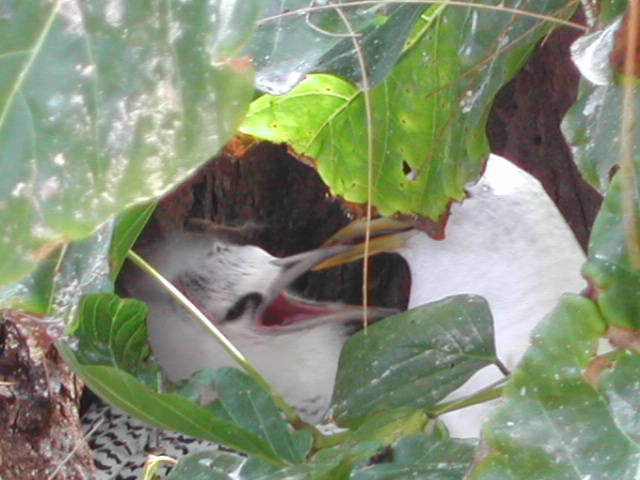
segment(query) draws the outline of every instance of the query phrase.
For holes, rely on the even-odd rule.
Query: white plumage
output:
[[[510,368],[514,368],[526,349],[532,328],[551,310],[563,292],[579,292],[585,285],[579,271],[585,258],[571,231],[537,180],[505,160],[492,156],[480,181],[468,189],[470,197],[462,203],[453,205],[444,240],[436,241],[419,232],[411,233],[405,248],[399,251],[408,262],[412,277],[410,308],[454,294],[469,293],[481,295],[488,300],[494,316],[498,357]],[[161,243],[147,252],[148,259],[167,277],[174,282],[221,327],[223,331],[285,399],[297,408],[308,421],[319,421],[330,400],[340,350],[350,331],[343,323],[360,316],[358,309],[329,303],[319,315],[335,321],[316,325],[310,318],[282,327],[265,327],[259,318],[269,313],[266,308],[293,279],[328,255],[303,255],[278,260],[257,247],[239,246],[201,235],[180,235]],[[170,380],[179,380],[204,367],[216,368],[235,363],[191,316],[147,278],[128,284],[131,294],[150,305],[148,324],[153,352]],[[454,437],[478,436],[483,422],[495,402],[450,413],[442,417]],[[453,399],[474,393],[502,376],[496,367],[486,367],[448,398]],[[288,296],[284,299],[295,303],[299,300]]]
[[[587,285],[579,273],[585,257],[571,230],[537,179],[504,159],[491,155],[484,174],[478,183],[468,188],[469,197],[462,204],[453,204],[444,240],[436,241],[417,231],[400,252],[408,262],[412,278],[410,308],[451,295],[464,293],[481,295],[487,299],[493,314],[498,358],[511,370],[515,367],[528,346],[530,333],[537,323],[550,312],[563,292],[579,292]],[[447,414],[442,417],[454,437],[477,437],[489,410],[496,401]],[[490,366],[477,373],[464,385],[445,400],[450,400],[471,394],[503,377],[496,367]]]
[[[359,320],[363,314],[360,307],[331,303],[309,302],[282,291],[290,282],[322,260],[344,250],[342,246],[316,250],[284,258],[276,258],[257,247],[235,245],[207,234],[177,234],[169,240],[158,244],[147,252],[147,258],[168,279],[181,289],[221,330],[280,395],[299,412],[304,421],[318,423],[329,406],[341,348],[353,329],[345,323]],[[150,280],[144,279],[139,282],[130,282],[127,288],[132,295],[148,304],[147,326],[153,354],[170,380],[179,381],[206,367],[214,369],[238,365],[218,342],[181,306]],[[281,325],[264,325],[268,315],[276,315]],[[372,309],[372,316],[390,314],[389,309]],[[272,305],[277,305],[277,312],[271,313]]]

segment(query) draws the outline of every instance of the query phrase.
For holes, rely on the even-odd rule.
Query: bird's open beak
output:
[[[281,292],[303,274],[317,265],[346,252],[352,248],[348,245],[333,245],[335,246],[324,247],[294,255],[286,257],[273,259],[272,263],[282,268],[282,272],[270,287],[270,293],[273,292],[273,295],[269,295],[270,298]]]
[[[366,222],[358,221],[351,224],[341,230],[320,248],[312,251],[273,260],[274,264],[283,267],[283,272],[269,288],[270,293],[264,308],[258,313],[260,326],[273,333],[306,329],[329,323],[343,323],[360,320],[366,315],[369,321],[377,320],[396,313],[396,309],[368,307],[365,312],[361,306],[350,305],[328,302],[317,302],[303,299],[285,292],[285,288],[301,275],[310,269],[317,270],[329,268],[360,259],[364,257],[365,248],[362,242],[366,226]],[[371,239],[369,249],[370,255],[402,248],[411,229],[407,224],[384,218],[373,221],[371,225]],[[349,245],[339,245],[342,243],[352,243]]]
[[[365,246],[364,242],[367,225],[365,218],[351,223],[332,236],[323,246],[327,246],[350,243],[347,249],[316,264],[312,270],[322,270],[361,259],[365,257]],[[369,225],[370,231],[370,240],[368,250],[369,256],[404,248],[407,240],[414,232],[412,227],[405,223],[383,217],[371,221]]]
[[[259,321],[259,327],[263,327],[263,331],[270,333],[282,333],[305,330],[333,323],[343,324],[353,322],[354,325],[362,320],[365,313],[361,305],[350,305],[334,302],[320,302],[304,299],[283,291],[264,309]],[[394,308],[367,307],[366,316],[369,323],[399,312]]]

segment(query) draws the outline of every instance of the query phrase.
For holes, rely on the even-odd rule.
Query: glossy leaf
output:
[[[256,85],[265,92],[276,95],[287,93],[310,72],[322,72],[335,74],[355,83],[359,83],[362,77],[352,38],[342,18],[333,9],[303,13],[310,5],[307,0],[285,0],[266,5],[255,35],[247,50],[257,68]],[[381,82],[397,61],[416,20],[426,6],[419,4],[389,4],[365,5],[342,8],[342,13],[359,36],[358,40],[364,56],[370,85],[375,85]],[[297,9],[302,12],[293,14]]]
[[[153,426],[164,429],[178,431],[197,438],[223,444],[230,448],[258,456],[265,461],[276,464],[284,463],[273,452],[270,446],[255,435],[239,427],[234,423],[220,419],[210,411],[178,395],[159,393],[146,386],[133,376],[114,367],[86,365],[79,362],[70,348],[64,344],[59,344],[58,348],[67,364],[80,376],[88,387],[106,401],[126,412]]]
[[[107,294],[90,296],[83,300],[73,332],[73,341],[69,344],[60,342],[58,347],[65,360],[92,390],[105,400],[132,415],[159,428],[179,431],[197,438],[225,444],[229,447],[254,455],[271,464],[280,465],[288,462],[281,455],[290,445],[285,445],[287,432],[276,422],[284,423],[273,406],[265,405],[271,399],[247,378],[242,379],[245,388],[236,393],[236,385],[229,385],[229,378],[235,378],[240,381],[237,374],[221,373],[217,383],[218,393],[223,399],[245,397],[244,402],[227,407],[228,416],[220,417],[211,409],[206,408],[179,394],[159,393],[167,388],[156,365],[148,360],[149,350],[144,319],[147,308],[140,302]],[[265,433],[253,424],[264,421],[269,431]],[[253,411],[256,401],[261,405],[258,412]],[[302,444],[288,441],[296,447]],[[239,415],[248,417],[235,418]]]
[[[622,186],[624,172],[620,170],[614,178],[594,224],[590,239],[588,260],[583,269],[583,273],[593,284],[596,289],[595,294],[602,313],[607,322],[622,328],[640,329],[640,271],[634,267],[627,244],[628,239],[626,229],[635,227],[636,235],[640,236],[640,215],[638,211],[637,193],[640,187],[636,182],[635,191],[625,192]],[[631,195],[635,200],[635,212],[631,212],[634,222],[626,222],[622,204],[624,195]]]
[[[583,177],[603,194],[607,191],[611,170],[618,162],[620,155],[620,134],[623,98],[622,88],[613,83],[614,76],[609,67],[608,56],[613,47],[614,36],[621,22],[614,22],[602,31],[578,39],[572,46],[572,57],[583,76],[575,104],[570,108],[562,122],[562,130],[573,150],[573,155]],[[640,140],[640,131],[636,128],[634,134],[634,142]],[[636,102],[636,112],[640,103]]]
[[[260,387],[244,373],[234,368],[227,367],[215,371],[211,378],[211,383],[218,393],[221,406],[225,411],[225,416],[246,430],[252,432],[269,444],[279,457],[291,463],[302,463],[308,452],[308,448],[301,448],[289,431],[289,424],[282,419],[282,415],[267,392]]]
[[[155,202],[152,202],[133,207],[122,213],[117,217],[110,249],[109,256],[111,265],[110,274],[111,281],[115,281],[126,259],[127,254],[134,244],[156,207]]]
[[[485,132],[485,124],[492,100],[498,89],[516,73],[537,41],[549,31],[552,25],[523,15],[443,5],[429,9],[430,18],[419,20],[413,45],[406,51],[384,82],[372,90],[373,134],[373,204],[384,215],[402,213],[438,219],[444,214],[451,200],[463,198],[463,185],[477,177],[489,152]],[[264,96],[254,101],[242,128],[245,133],[276,142],[286,142],[299,154],[315,159],[320,174],[333,193],[353,202],[364,203],[367,199],[368,181],[365,113],[362,93],[347,82],[327,75],[310,75],[291,92],[280,97]],[[576,4],[559,0],[507,2],[508,6],[558,16],[569,16]]]
[[[254,458],[249,460],[242,468],[239,479],[250,479],[273,480],[281,478],[303,479],[312,478],[322,479],[351,478],[350,473],[355,465],[366,463],[383,448],[393,443],[403,436],[410,435],[422,430],[428,420],[426,415],[423,411],[405,408],[399,408],[373,414],[356,430],[351,432],[342,432],[342,438],[337,446],[319,450],[303,465],[298,465],[282,468],[273,467]]]
[[[589,243],[589,258],[582,271],[595,288],[595,297],[607,322],[618,327],[633,329],[640,329],[640,273],[638,269],[640,258],[636,258],[634,243],[640,234],[640,221],[638,195],[640,184],[626,168],[621,169],[612,177],[621,156],[622,123],[624,98],[623,88],[615,83],[615,76],[609,67],[609,57],[621,24],[619,20],[613,22],[601,31],[578,40],[572,48],[573,57],[583,76],[577,101],[567,114],[563,122],[563,132],[572,146],[576,160],[584,177],[606,196],[593,227]],[[629,142],[633,145],[640,143],[640,131],[636,128],[630,132]],[[640,112],[640,101],[635,94],[635,104],[629,107],[636,112]],[[635,171],[640,164],[634,157]]]
[[[462,385],[474,372],[496,361],[491,314],[486,301],[480,297],[463,295],[444,299],[386,319],[371,326],[366,335],[362,331],[355,335],[347,342],[341,355],[332,404],[334,418],[342,425],[349,426],[359,425],[370,413],[396,407],[407,407],[418,408],[431,406]]]
[[[233,472],[237,471],[238,469],[246,459],[238,455],[226,452],[216,451],[212,452],[204,452],[196,453],[180,459],[178,465],[172,469],[166,480],[228,480]]]
[[[462,480],[474,459],[474,442],[448,439],[441,439],[433,435],[417,434],[400,439],[394,446],[390,454],[391,459],[390,463],[380,463],[364,467],[356,471],[352,477],[353,480],[408,480],[418,478],[422,480]]]
[[[565,295],[556,309],[534,332],[533,344],[505,388],[506,404],[495,411],[492,420],[485,425],[484,433],[492,454],[480,464],[472,478],[477,480],[516,479],[537,480],[631,479],[637,476],[640,457],[640,445],[628,433],[631,423],[622,428],[621,423],[628,420],[629,407],[636,401],[628,398],[638,387],[633,385],[634,374],[625,379],[627,386],[616,392],[616,382],[622,374],[630,373],[631,363],[620,362],[612,373],[603,373],[601,383],[596,387],[593,380],[588,381],[585,372],[595,357],[598,338],[605,333],[605,325],[595,304],[590,300],[573,295]],[[629,400],[631,404],[624,405],[612,400],[619,393],[621,400]]]
[[[37,269],[21,281],[0,288],[0,308],[20,309],[36,315],[47,316],[59,322],[60,332],[69,325],[74,317],[80,297],[88,294],[113,291],[113,285],[109,280],[109,265],[107,259],[113,228],[112,222],[107,222],[88,238],[82,241],[59,247],[38,265]]]
[[[141,302],[131,299],[122,299],[115,295],[91,295],[84,298],[80,304],[78,320],[71,333],[78,340],[76,357],[85,364],[110,365],[133,374],[137,373],[151,352],[147,339],[147,331],[145,320],[148,308]]]
[[[225,62],[215,44],[229,46],[228,31],[252,33],[253,20],[243,15],[222,26],[220,12],[238,3],[254,3],[258,0],[162,3],[78,1],[29,2],[4,0],[0,7],[0,154],[3,175],[0,184],[0,223],[4,226],[0,242],[0,285],[20,280],[58,244],[84,239],[111,217],[127,207],[161,195],[189,175],[220,148],[234,132],[253,93],[252,72],[243,61]]]

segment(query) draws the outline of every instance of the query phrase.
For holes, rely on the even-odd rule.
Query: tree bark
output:
[[[501,89],[495,100],[487,126],[487,132],[493,152],[508,159],[538,178],[549,195],[554,201],[572,229],[582,247],[586,251],[590,230],[603,198],[592,187],[583,180],[573,160],[571,151],[564,139],[560,127],[564,115],[575,101],[579,78],[579,74],[570,57],[570,44],[582,33],[578,30],[563,26],[556,30],[542,42],[525,66],[511,82]],[[573,20],[582,21],[579,12]]]
[[[5,311],[0,326],[0,479],[5,480],[77,480],[95,478],[93,463],[80,426],[78,407],[81,383],[63,362],[47,333],[47,325]]]

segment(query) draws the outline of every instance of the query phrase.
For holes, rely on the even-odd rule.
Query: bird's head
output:
[[[282,258],[275,257],[257,246],[238,243],[212,233],[181,233],[156,243],[142,251],[142,255],[164,276],[186,295],[208,318],[220,326],[233,322],[246,324],[252,328],[260,329],[267,333],[279,333],[313,327],[320,323],[356,320],[362,315],[361,309],[340,304],[318,302],[304,299],[290,293],[285,290],[293,281],[316,265],[343,253],[353,247],[340,245],[317,249]],[[133,282],[126,282],[127,293],[149,303],[165,294],[149,279],[142,279],[136,274],[137,280]],[[373,317],[382,317],[394,312],[390,309],[372,309]]]

